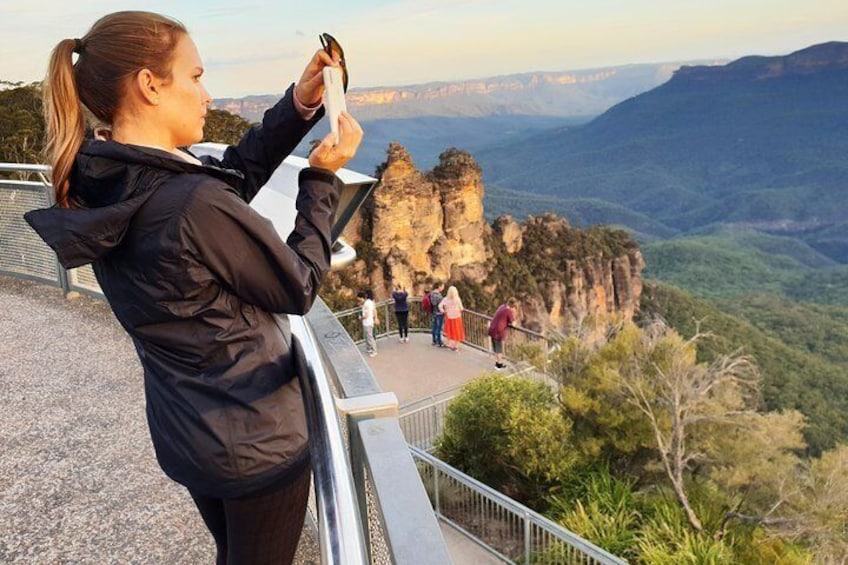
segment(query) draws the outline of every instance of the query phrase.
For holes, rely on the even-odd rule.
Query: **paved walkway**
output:
[[[494,371],[494,359],[491,355],[467,346],[461,346],[458,352],[445,348],[434,347],[429,333],[411,332],[407,343],[399,343],[396,335],[378,339],[377,345],[378,355],[372,358],[362,353],[384,392],[395,392],[401,406],[458,386],[484,373]]]
[[[141,371],[133,346],[105,303],[84,296],[70,301],[55,287],[0,276],[0,492],[0,563],[42,564],[65,563],[141,563],[198,564],[214,562],[214,545],[186,491],[165,477],[157,465],[147,431]],[[415,333],[406,345],[388,337],[378,341],[379,356],[367,359],[384,390],[395,392],[403,404],[458,385],[493,367],[489,355],[468,348],[459,353],[431,347],[429,334]],[[444,531],[456,564],[483,565],[500,562],[447,526]],[[317,563],[318,550],[312,537],[304,534],[296,563]]]
[[[214,562],[214,545],[185,489],[168,479],[157,466],[147,430],[141,370],[132,344],[104,302],[84,297],[68,301],[58,288],[0,277],[0,496],[0,563],[31,564],[78,563],[82,564],[129,563],[205,564]]]

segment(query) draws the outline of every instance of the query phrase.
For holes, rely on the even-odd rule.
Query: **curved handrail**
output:
[[[320,525],[326,526],[319,529],[319,544],[321,548],[322,565],[365,565],[368,561],[364,534],[358,511],[358,504],[338,415],[332,401],[333,395],[316,340],[309,326],[303,318],[296,316],[289,316],[291,331],[301,344],[307,365],[306,372],[301,381],[307,414],[314,481]]]

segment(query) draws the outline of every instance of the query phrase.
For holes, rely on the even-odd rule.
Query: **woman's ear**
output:
[[[160,102],[161,88],[161,82],[149,69],[145,68],[136,73],[135,79],[132,85],[141,99],[151,105],[158,105]]]

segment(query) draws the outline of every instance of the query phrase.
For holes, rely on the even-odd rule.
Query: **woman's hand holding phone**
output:
[[[323,68],[330,66],[336,66],[340,63],[334,60],[325,50],[319,49],[313,56],[305,68],[298,82],[295,87],[296,94],[300,102],[306,106],[311,107],[318,105],[322,100],[324,89]]]
[[[361,142],[363,135],[363,130],[355,119],[348,112],[344,111],[339,115],[338,124],[338,139],[336,143],[336,135],[332,132],[328,133],[321,141],[321,143],[309,154],[309,166],[325,169],[335,173],[347,163],[355,154]]]

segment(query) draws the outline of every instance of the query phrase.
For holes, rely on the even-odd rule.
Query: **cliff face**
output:
[[[632,318],[638,306],[642,288],[641,271],[644,265],[639,249],[626,234],[600,228],[587,232],[570,227],[567,221],[550,214],[520,223],[508,216],[499,217],[489,226],[484,217],[483,203],[484,189],[480,167],[468,153],[454,149],[443,152],[435,169],[425,174],[416,168],[404,147],[394,143],[389,147],[387,160],[378,172],[382,181],[356,221],[350,224],[342,238],[358,247],[361,258],[354,267],[330,278],[331,291],[354,293],[357,287],[371,287],[378,299],[388,297],[394,285],[404,286],[414,295],[420,295],[434,280],[455,284],[466,290],[464,298],[468,307],[490,314],[504,298],[512,294],[520,298],[520,324],[535,331],[564,330],[592,319],[603,320],[615,317]]]
[[[392,87],[371,87],[361,88],[354,84],[346,94],[347,107],[360,122],[384,119],[418,118],[426,116],[479,117],[495,115],[574,116],[597,115],[614,104],[657,86],[668,80],[682,62],[669,62],[654,64],[628,65],[560,72],[541,72],[521,73],[460,81],[438,82]],[[238,98],[215,98],[213,107],[237,114],[252,122],[261,120],[263,112],[279,100],[279,93]]]
[[[388,151],[388,159],[382,170],[380,187],[374,193],[372,206],[366,207],[366,213],[370,214],[372,247],[377,259],[372,276],[373,283],[384,279],[387,285],[398,284],[411,288],[421,285],[427,279],[437,280],[460,279],[479,283],[486,275],[485,264],[492,254],[485,242],[491,230],[483,215],[483,187],[480,169],[469,155],[455,150],[448,150],[440,156],[440,164],[427,176],[416,168],[406,150],[398,144],[391,144]],[[351,239],[355,241],[363,237],[361,229]]]
[[[507,215],[495,220],[494,233],[508,254],[519,264],[528,268],[534,279],[536,292],[524,300],[523,326],[536,331],[574,327],[590,320],[604,320],[617,317],[632,319],[638,307],[642,289],[641,271],[644,267],[644,261],[638,248],[626,240],[624,245],[592,245],[593,236],[570,226],[567,221],[552,214],[530,218],[522,225]],[[574,252],[574,248],[580,248],[583,252]]]

